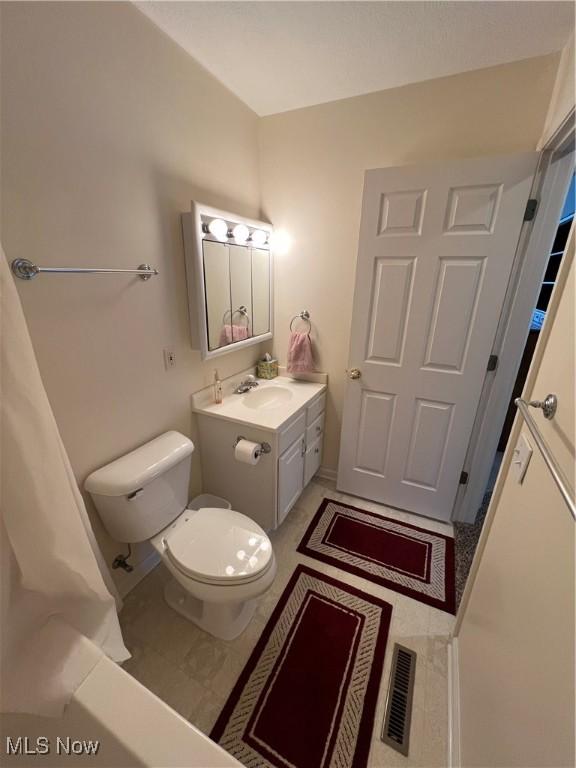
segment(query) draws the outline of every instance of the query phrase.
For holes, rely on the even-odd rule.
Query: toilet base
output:
[[[164,597],[170,607],[208,633],[220,639],[228,641],[236,638],[242,633],[251,620],[255,612],[257,603],[256,599],[232,603],[212,603],[199,600],[185,590],[175,579],[171,579],[164,587]]]

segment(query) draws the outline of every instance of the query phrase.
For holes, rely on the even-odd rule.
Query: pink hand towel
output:
[[[220,335],[219,346],[224,346],[234,342],[246,339],[249,337],[249,330],[247,326],[231,325],[227,324],[222,326]]]
[[[232,325],[232,337],[234,341],[238,341],[248,339],[250,334],[248,326],[244,325]]]
[[[310,335],[308,332],[299,332],[293,331],[290,335],[288,352],[287,369],[288,373],[302,373],[314,371],[314,365]]]

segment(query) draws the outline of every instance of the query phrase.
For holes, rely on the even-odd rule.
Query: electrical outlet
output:
[[[175,351],[173,347],[168,347],[163,350],[165,369],[168,370],[176,366],[176,358]]]

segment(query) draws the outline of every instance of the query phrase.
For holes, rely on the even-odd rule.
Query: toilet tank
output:
[[[165,433],[94,472],[86,479],[84,487],[91,495],[105,527],[112,537],[120,542],[135,543],[149,539],[172,522],[187,507],[191,466],[191,456],[195,447],[187,437],[175,431]]]

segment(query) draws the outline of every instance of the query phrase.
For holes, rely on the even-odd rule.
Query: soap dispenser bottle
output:
[[[214,404],[222,404],[222,383],[219,377],[218,371],[219,370],[215,369],[214,374]]]

